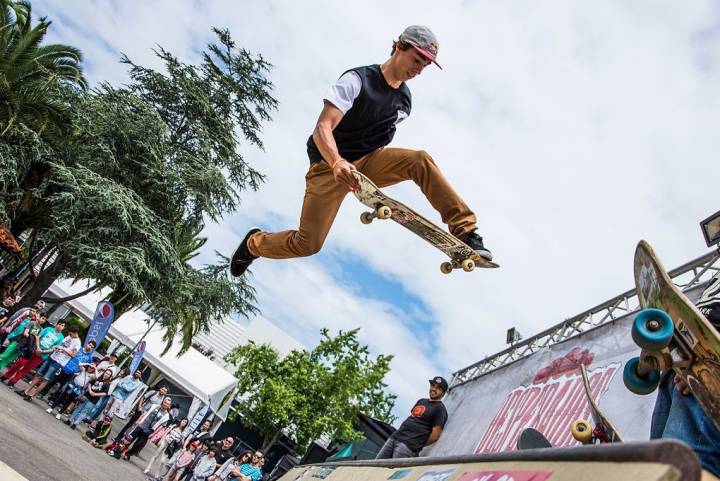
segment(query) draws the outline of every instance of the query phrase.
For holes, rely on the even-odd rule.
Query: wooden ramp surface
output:
[[[664,440],[642,443],[610,444],[564,448],[551,448],[491,454],[389,460],[336,462],[296,467],[282,477],[281,481],[377,481],[394,480],[415,481],[635,481],[719,481],[715,477],[701,470],[698,458],[686,445],[675,441]]]

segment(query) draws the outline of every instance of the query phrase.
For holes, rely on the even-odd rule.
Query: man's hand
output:
[[[353,164],[345,160],[339,160],[334,165],[332,169],[334,178],[336,182],[344,184],[350,191],[354,192],[359,188],[359,184],[352,172],[357,170]]]
[[[691,391],[689,387],[682,377],[676,374],[674,378],[674,381],[679,392],[684,395],[690,395]]]

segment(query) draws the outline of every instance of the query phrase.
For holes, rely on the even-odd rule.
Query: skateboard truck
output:
[[[450,274],[454,269],[458,269],[462,268],[466,272],[472,272],[475,268],[475,262],[471,259],[465,259],[461,261],[455,260],[448,262],[443,262],[440,267],[441,272],[444,274]]]
[[[363,212],[360,217],[361,222],[364,224],[369,224],[376,218],[383,220],[391,218],[392,214],[392,210],[387,206],[379,205],[374,212]]]

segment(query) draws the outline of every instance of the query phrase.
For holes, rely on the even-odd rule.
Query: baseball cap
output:
[[[441,376],[437,376],[429,380],[429,383],[440,387],[444,390],[442,391],[447,391],[448,389],[448,384],[446,380],[442,377]]]
[[[407,27],[400,36],[400,40],[411,45],[426,58],[442,69],[442,67],[437,63],[436,59],[438,52],[438,42],[433,32],[428,27],[420,25],[412,25]]]

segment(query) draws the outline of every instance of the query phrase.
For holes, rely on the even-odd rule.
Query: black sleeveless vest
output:
[[[370,65],[349,70],[357,73],[361,79],[362,87],[352,106],[346,113],[334,130],[333,135],[340,154],[344,159],[352,162],[377,149],[388,145],[394,137],[397,123],[407,117],[411,111],[411,92],[405,83],[395,90],[388,84],[382,74],[379,65]],[[307,150],[311,163],[321,161],[322,157],[311,135],[307,142]]]

